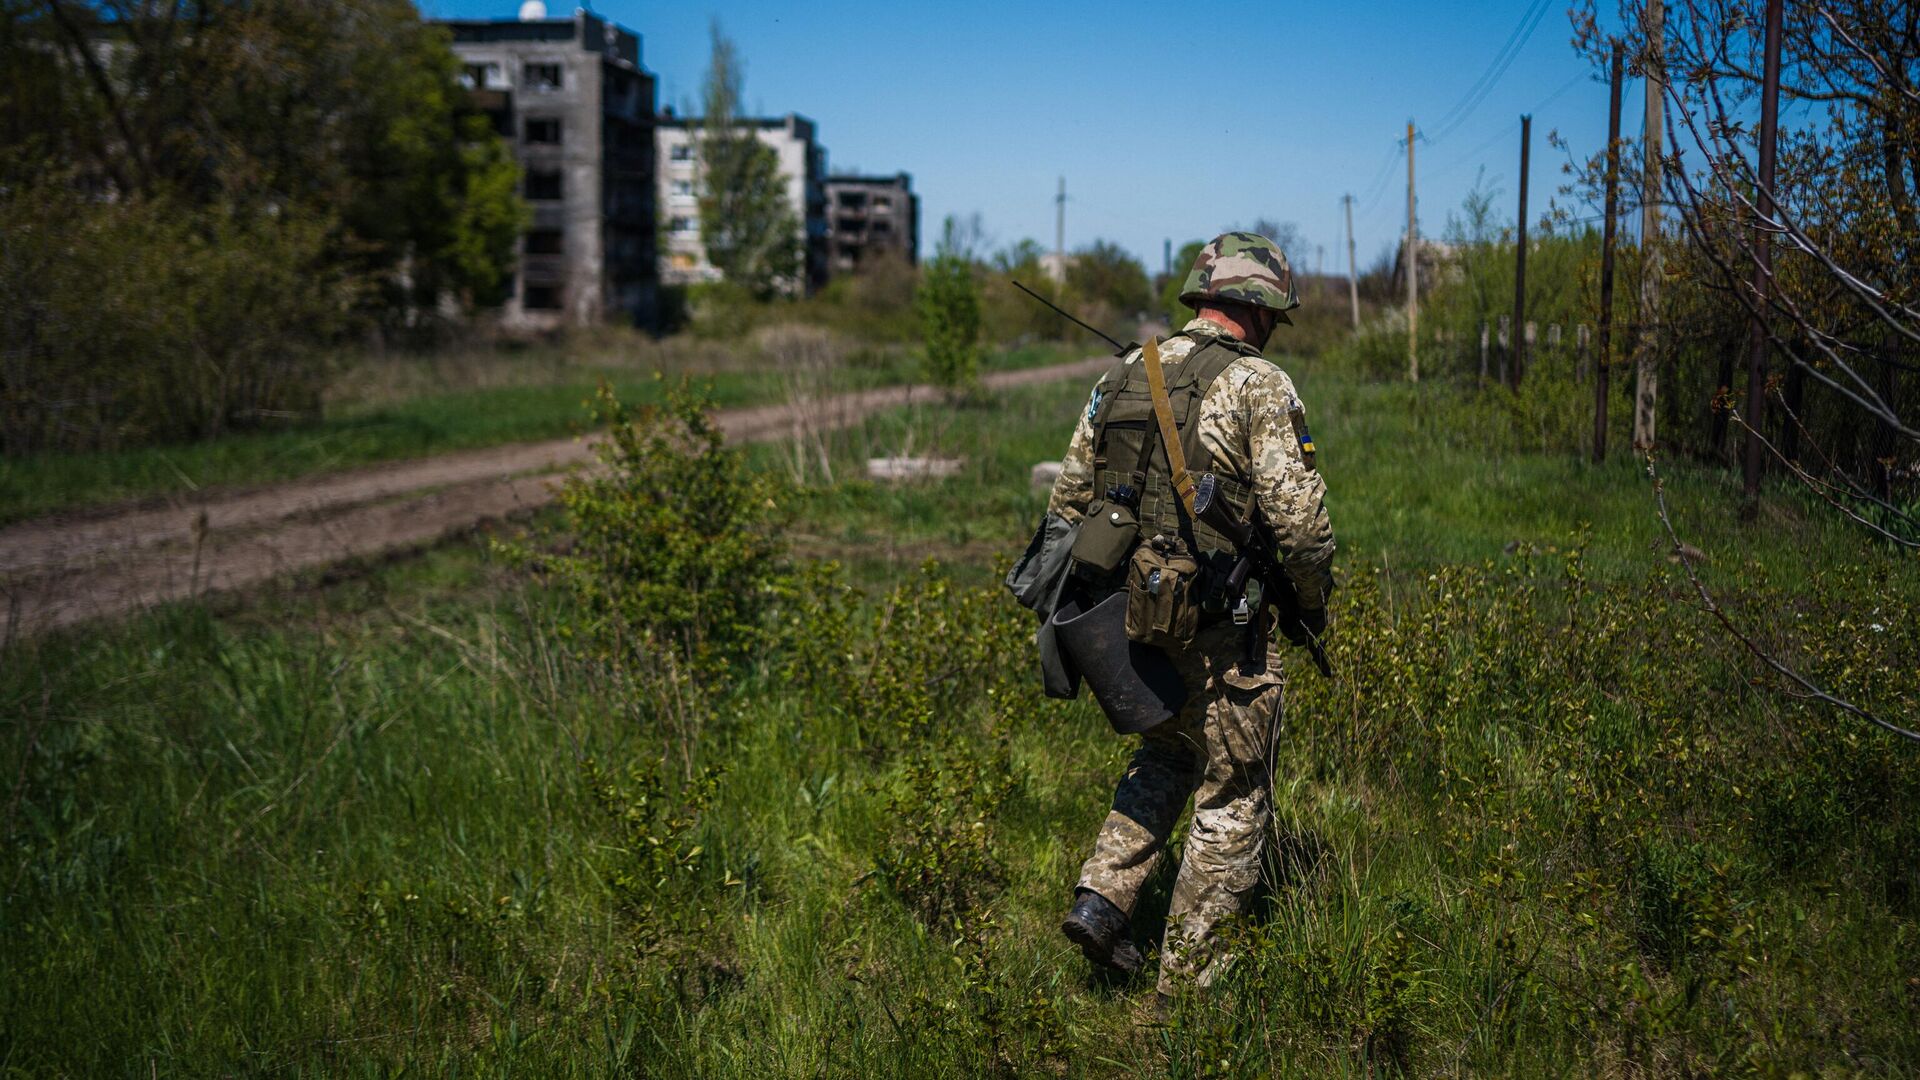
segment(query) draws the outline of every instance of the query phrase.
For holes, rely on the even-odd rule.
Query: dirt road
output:
[[[240,491],[213,492],[171,505],[67,515],[0,528],[0,641],[195,595],[241,589],[282,573],[356,557],[427,545],[487,520],[540,506],[551,499],[554,473],[593,459],[587,442],[572,438],[464,452],[325,475]],[[806,415],[814,428],[848,426],[875,411],[931,399],[937,392],[926,386],[897,386],[840,395],[814,403]],[[793,432],[795,409],[785,404],[719,411],[715,419],[730,440],[767,441]],[[1091,378],[1112,361],[1102,356],[1064,365],[991,374],[983,378],[988,389],[999,389],[1074,377]]]

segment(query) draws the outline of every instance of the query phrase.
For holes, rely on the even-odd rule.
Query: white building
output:
[[[722,274],[708,262],[701,238],[699,199],[701,176],[697,147],[704,122],[696,118],[677,118],[663,114],[656,129],[662,260],[659,279],[668,286],[718,281]],[[828,271],[828,225],[825,192],[826,150],[817,143],[814,122],[795,113],[773,119],[740,119],[738,126],[752,129],[762,143],[774,149],[796,219],[803,223],[805,240],[805,290],[811,292],[825,283]]]

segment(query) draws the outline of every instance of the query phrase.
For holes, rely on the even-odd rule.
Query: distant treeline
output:
[[[524,212],[511,152],[481,116],[467,109],[445,32],[424,24],[410,0],[217,0],[156,4],[137,0],[50,0],[0,8],[0,448],[7,453],[106,448],[138,442],[202,438],[317,408],[328,348],[349,337],[405,338],[428,334],[449,315],[499,300],[506,288]]]

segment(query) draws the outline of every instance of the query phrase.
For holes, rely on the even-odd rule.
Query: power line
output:
[[[1473,149],[1455,158],[1446,165],[1429,174],[1434,177],[1450,175],[1462,165],[1478,163],[1481,155],[1498,143],[1503,141],[1520,127],[1519,120],[1509,123]],[[1560,98],[1574,87],[1589,78],[1584,72],[1575,75],[1554,92],[1527,110],[1528,113],[1537,113]]]
[[[1373,184],[1369,185],[1369,194],[1362,196],[1366,204],[1361,213],[1365,214],[1372,211],[1390,185],[1386,182],[1392,175],[1392,170],[1405,152],[1405,147],[1397,142],[1385,161]]]
[[[1464,110],[1438,131],[1429,141],[1437,142],[1445,138],[1465,122],[1492,91],[1517,58],[1532,34],[1543,20],[1547,11],[1544,0],[1540,0],[1523,18],[1524,31],[1516,43],[1503,57],[1497,59],[1498,67],[1478,90]],[[1525,21],[1530,16],[1531,22]]]
[[[1440,115],[1433,125],[1436,129],[1444,127],[1451,122],[1467,103],[1487,82],[1494,69],[1514,46],[1523,29],[1545,4],[1547,0],[1535,0],[1532,4],[1525,10],[1506,40],[1476,80],[1449,109]]]
[[[1384,189],[1385,182],[1393,166],[1397,162],[1399,155],[1405,149],[1395,142],[1382,162],[1373,179],[1365,188],[1366,193],[1361,196],[1362,200],[1366,201],[1369,209]]]

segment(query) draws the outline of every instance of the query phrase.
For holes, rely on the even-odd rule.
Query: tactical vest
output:
[[[1172,484],[1171,467],[1161,441],[1143,361],[1121,361],[1100,380],[1094,417],[1094,470],[1092,488],[1096,502],[1123,503],[1127,488],[1133,492],[1140,539],[1161,535],[1183,539],[1189,552],[1207,562],[1234,552],[1233,543],[1207,525],[1189,517]],[[1230,338],[1204,335],[1195,337],[1196,347],[1181,363],[1166,365],[1167,395],[1189,472],[1197,479],[1203,472],[1215,472],[1221,494],[1238,516],[1248,504],[1250,480],[1211,460],[1199,439],[1199,406],[1215,379],[1237,359],[1261,355],[1255,348]]]

